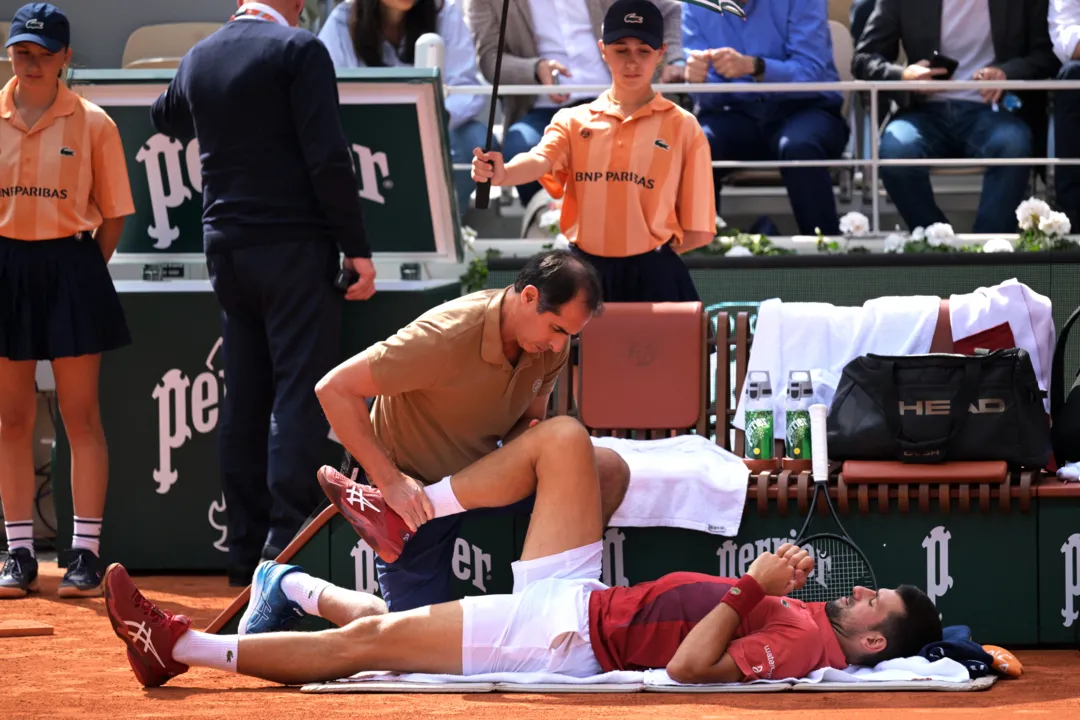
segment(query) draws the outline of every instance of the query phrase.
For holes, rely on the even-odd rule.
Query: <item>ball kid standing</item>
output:
[[[126,216],[134,210],[123,150],[117,126],[100,108],[74,94],[60,79],[71,60],[70,27],[64,12],[47,3],[31,3],[16,11],[6,45],[15,76],[0,92],[0,404],[0,488],[9,553],[0,572],[0,598],[22,597],[36,588],[38,567],[33,546],[34,468],[32,446],[36,406],[35,377],[37,361],[50,360],[55,377],[60,411],[71,447],[74,518],[73,549],[58,594],[62,597],[100,596],[104,568],[98,553],[108,474],[107,446],[99,412],[98,385],[101,353],[130,344],[130,334],[107,264],[119,241]]]
[[[602,281],[605,302],[695,301],[699,298],[688,271],[678,255],[710,243],[716,232],[716,203],[708,141],[695,117],[653,90],[652,79],[665,53],[663,14],[650,0],[617,0],[605,14],[600,51],[611,72],[613,86],[594,102],[558,111],[537,147],[504,163],[501,153],[474,150],[473,178],[500,186],[522,185],[539,179],[553,197],[564,197],[559,226],[576,253],[595,267]]]

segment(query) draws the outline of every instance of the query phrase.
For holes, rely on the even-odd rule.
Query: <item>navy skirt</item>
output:
[[[119,298],[99,247],[88,233],[80,236],[40,241],[21,241],[0,237],[0,357],[14,361],[43,360],[97,354],[131,344],[131,337]]]
[[[637,255],[624,257],[603,257],[589,254],[572,245],[573,251],[595,268],[600,278],[605,302],[692,302],[701,300],[684,261],[667,243],[656,250]]]

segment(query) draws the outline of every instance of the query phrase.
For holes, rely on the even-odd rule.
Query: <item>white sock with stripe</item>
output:
[[[102,518],[82,518],[75,515],[74,520],[73,540],[72,549],[86,549],[92,551],[96,556],[100,556],[99,550],[102,522]]]
[[[172,653],[175,660],[188,666],[208,667],[229,672],[237,672],[238,641],[239,635],[226,635],[222,636],[189,630],[177,640]]]
[[[33,520],[4,522],[9,552],[19,548],[26,548],[31,554],[31,556],[35,556],[33,544]]]
[[[288,599],[297,603],[305,613],[320,617],[318,603],[320,597],[325,588],[331,585],[328,581],[320,579],[299,571],[295,571],[283,576],[281,583],[281,589]]]
[[[465,508],[461,505],[453,491],[451,484],[451,477],[448,476],[424,489],[434,509],[434,517],[439,518],[465,512]]]

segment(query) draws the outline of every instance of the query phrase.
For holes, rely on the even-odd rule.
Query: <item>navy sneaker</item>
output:
[[[19,547],[9,552],[0,571],[0,598],[18,598],[25,597],[29,592],[38,590],[38,562],[28,549]]]
[[[90,549],[71,549],[66,571],[57,592],[58,596],[64,598],[84,598],[99,597],[103,595],[103,588],[104,566],[100,558]]]
[[[281,582],[284,576],[292,572],[302,570],[298,566],[281,564],[271,561],[263,561],[257,567],[252,578],[250,597],[247,608],[240,621],[238,631],[240,635],[285,631],[291,630],[306,614],[298,604],[288,599],[281,588]]]

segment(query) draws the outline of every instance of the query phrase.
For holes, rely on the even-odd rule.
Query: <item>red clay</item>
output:
[[[55,625],[54,636],[0,639],[0,718],[36,717],[123,720],[139,717],[170,718],[405,718],[469,716],[470,720],[573,718],[628,720],[632,718],[696,718],[722,720],[749,718],[860,718],[910,720],[915,716],[971,717],[986,720],[1008,717],[1080,718],[1080,651],[1017,651],[1026,673],[1020,680],[1002,680],[986,693],[794,693],[731,695],[530,695],[508,694],[422,695],[303,695],[296,689],[206,669],[195,669],[156,690],[143,690],[126,664],[123,644],[115,637],[105,616],[103,600],[60,600],[55,594],[61,576],[53,562],[43,566],[42,593],[28,599],[0,602],[0,619],[35,619]],[[222,577],[155,577],[135,578],[146,595],[168,609],[191,616],[196,627],[204,627],[236,594]]]

